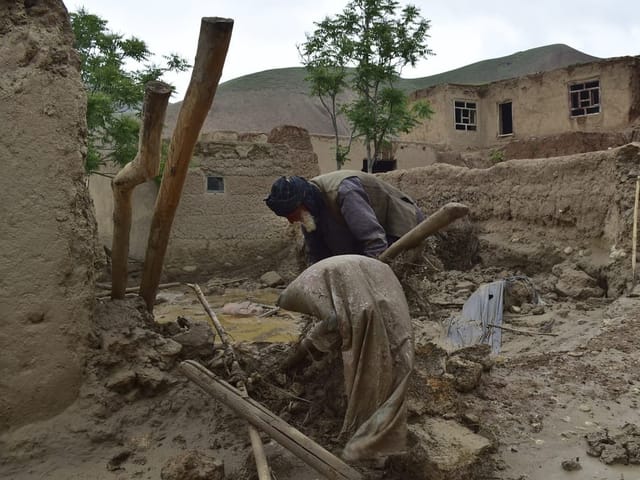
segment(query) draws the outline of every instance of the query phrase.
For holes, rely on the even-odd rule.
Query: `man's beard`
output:
[[[304,229],[309,233],[315,231],[317,227],[315,220],[313,216],[309,211],[303,210],[300,216],[300,221]]]

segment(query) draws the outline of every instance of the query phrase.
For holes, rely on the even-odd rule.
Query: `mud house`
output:
[[[275,128],[270,134],[238,134],[234,132],[219,132],[203,135],[196,146],[173,225],[164,270],[174,279],[183,275],[206,274],[215,271],[231,270],[252,265],[263,265],[265,270],[282,260],[278,256],[286,253],[297,230],[288,227],[287,221],[272,214],[263,201],[270,189],[272,182],[280,175],[296,174],[311,177],[318,174],[317,158],[312,149],[308,134],[305,130],[292,127]],[[130,258],[143,261],[158,186],[151,180],[134,190],[134,219],[130,236]],[[95,202],[100,241],[110,247],[113,233],[112,218],[113,205],[109,178],[93,176],[90,186]]]
[[[620,145],[630,140],[621,134],[638,122],[640,115],[640,57],[620,57],[587,63],[481,85],[440,84],[412,93],[411,99],[427,99],[435,111],[434,116],[404,136],[401,140],[425,143],[436,149],[461,151],[504,148],[512,142],[533,141],[537,139],[578,134],[584,139],[591,139],[592,147],[585,145],[577,151],[597,150],[599,145],[604,147]],[[570,152],[550,152],[556,154],[578,153],[573,144]]]

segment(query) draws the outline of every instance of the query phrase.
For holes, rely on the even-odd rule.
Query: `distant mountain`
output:
[[[332,134],[330,122],[322,106],[316,97],[308,96],[309,87],[305,81],[306,71],[302,66],[264,71],[230,80],[219,85],[212,108],[203,127],[203,132],[224,130],[242,132],[269,132],[273,127],[286,124],[300,126],[315,134]],[[448,83],[477,85],[594,61],[602,59],[581,52],[563,44],[556,44],[527,50],[503,57],[481,61],[450,71],[422,78],[400,80],[399,87],[409,93],[416,90],[439,84]],[[171,136],[180,107],[181,101],[168,106],[164,135]],[[343,134],[348,131],[345,120],[340,124]]]

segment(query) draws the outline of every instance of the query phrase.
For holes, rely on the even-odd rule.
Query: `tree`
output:
[[[107,21],[82,9],[70,14],[75,40],[75,47],[80,54],[81,66],[81,76],[87,91],[87,110],[88,148],[85,165],[86,173],[93,173],[108,161],[121,166],[133,160],[137,152],[140,123],[140,111],[143,102],[145,86],[150,81],[160,80],[165,72],[187,70],[190,66],[184,59],[175,54],[164,56],[162,66],[151,62],[152,54],[144,41],[132,36],[128,37],[111,32],[107,26]]]
[[[406,93],[395,86],[404,67],[408,65],[413,67],[421,59],[433,54],[427,45],[430,22],[421,17],[419,9],[410,4],[400,9],[399,3],[393,0],[352,0],[341,13],[317,23],[315,33],[306,36],[306,42],[299,48],[303,64],[309,73],[308,80],[311,84],[312,93],[323,99],[336,100],[339,94],[349,89],[355,94],[356,99],[334,107],[332,121],[336,138],[336,160],[339,161],[339,147],[336,117],[339,112],[344,113],[350,122],[355,136],[362,137],[367,151],[368,170],[372,172],[374,163],[380,158],[385,145],[396,135],[410,131],[421,119],[430,117],[432,111],[428,103],[421,101],[410,104]]]

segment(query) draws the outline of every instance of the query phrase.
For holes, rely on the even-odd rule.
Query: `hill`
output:
[[[230,80],[219,85],[212,109],[203,127],[202,132],[222,130],[244,132],[268,132],[275,126],[286,124],[301,126],[316,134],[333,134],[327,115],[319,101],[308,94],[308,86],[305,81],[306,71],[302,66],[264,71]],[[589,55],[562,44],[554,44],[515,53],[507,56],[481,61],[450,71],[426,77],[400,80],[399,86],[408,93],[416,90],[443,83],[472,84],[484,84],[504,79],[518,77],[542,71],[547,71],[572,65],[601,60],[597,57]],[[181,102],[168,105],[165,134],[169,135],[173,130]],[[343,132],[347,132],[346,122],[342,121],[341,126]]]

